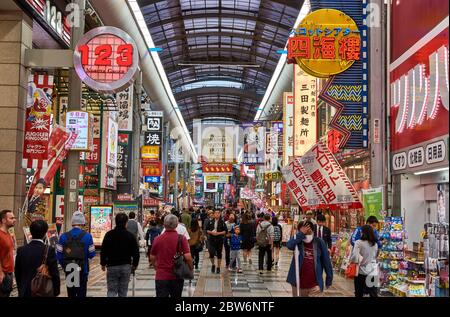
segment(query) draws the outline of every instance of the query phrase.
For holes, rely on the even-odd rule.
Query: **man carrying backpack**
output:
[[[274,235],[274,229],[270,221],[271,218],[269,214],[265,214],[263,220],[258,224],[257,229],[256,235],[257,239],[257,244],[259,248],[259,270],[260,274],[263,274],[264,260],[266,253],[267,255],[267,271],[270,272],[272,268],[272,250]]]
[[[61,235],[59,242],[57,245],[57,259],[66,274],[66,281],[67,293],[69,298],[82,297],[86,297],[87,291],[87,285],[89,270],[89,259],[94,258],[96,254],[92,236],[88,233],[82,230],[81,227],[85,225],[86,221],[83,213],[77,211],[73,214],[71,222],[73,229]]]

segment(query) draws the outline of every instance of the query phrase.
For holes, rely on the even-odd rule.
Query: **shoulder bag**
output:
[[[36,275],[31,282],[31,293],[32,297],[54,297],[53,281],[46,263],[49,250],[49,246],[47,244],[44,249],[44,252],[42,264],[38,267]]]
[[[177,279],[185,279],[192,280],[194,277],[193,273],[185,261],[183,252],[182,251],[182,235],[178,235],[177,251],[174,257],[174,275],[175,275]]]

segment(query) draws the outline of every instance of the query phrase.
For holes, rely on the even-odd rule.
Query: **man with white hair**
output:
[[[178,225],[178,219],[175,215],[169,214],[164,219],[164,223],[165,231],[160,236],[156,237],[153,243],[150,255],[150,260],[156,271],[155,279],[156,297],[173,297],[178,298],[182,296],[184,281],[183,279],[177,279],[174,273],[174,256],[176,255],[177,251],[183,254],[185,260],[191,270],[193,270],[193,262],[188,242],[185,236],[179,234],[176,229]]]

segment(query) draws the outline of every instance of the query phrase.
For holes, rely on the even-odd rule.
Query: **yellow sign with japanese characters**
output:
[[[288,58],[294,58],[299,66],[307,73],[316,77],[325,78],[341,73],[351,67],[356,60],[360,60],[361,48],[361,36],[357,25],[353,19],[341,11],[333,9],[319,9],[306,16],[295,31],[295,36],[289,38],[288,45]]]

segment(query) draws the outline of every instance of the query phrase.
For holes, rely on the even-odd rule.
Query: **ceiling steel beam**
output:
[[[205,87],[203,88],[197,88],[188,90],[174,94],[175,98],[178,100],[194,96],[205,95],[231,95],[249,99],[254,100],[258,102],[262,100],[263,95],[259,95],[252,91],[226,87]]]

